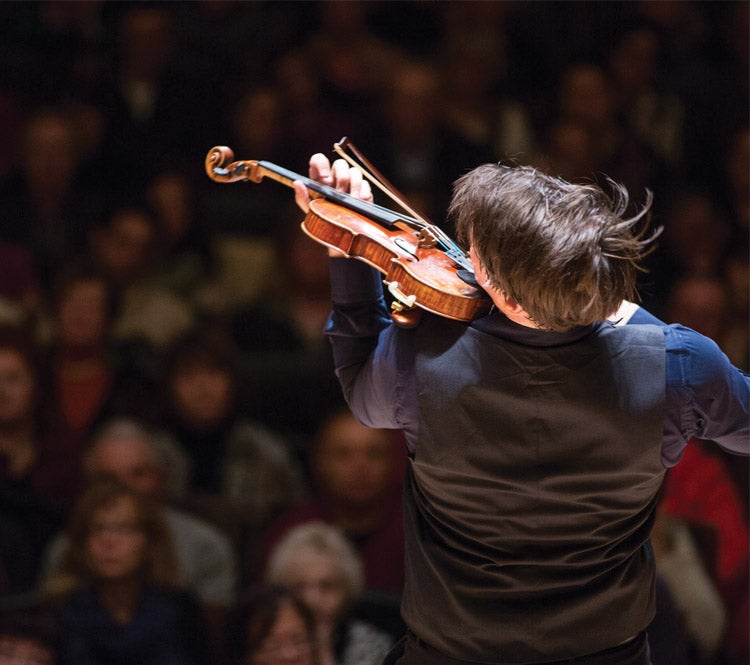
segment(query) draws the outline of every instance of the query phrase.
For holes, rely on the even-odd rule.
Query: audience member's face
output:
[[[302,617],[292,605],[286,604],[280,608],[275,622],[269,633],[259,648],[252,653],[246,660],[245,665],[314,665],[313,646],[306,625]]]
[[[152,219],[139,210],[125,209],[115,212],[109,225],[105,228],[94,231],[91,242],[92,250],[103,270],[121,286],[127,286],[142,274],[149,262],[156,238]]]
[[[330,636],[335,628],[347,599],[345,585],[334,562],[329,558],[315,551],[307,549],[300,553],[287,572],[285,583],[303,602],[311,611],[315,618],[316,626],[320,634]]]
[[[725,218],[718,214],[710,199],[698,192],[687,196],[673,207],[665,231],[666,235],[665,240],[671,252],[677,259],[686,272],[699,273],[710,273],[715,271],[727,246],[730,230]]]
[[[17,636],[0,636],[0,665],[54,665],[56,658],[49,648],[33,639]]]
[[[0,425],[11,425],[21,423],[31,415],[33,408],[35,396],[35,383],[33,375],[23,356],[14,349],[6,348],[0,348]]]
[[[104,283],[94,280],[73,283],[61,298],[57,310],[57,323],[59,340],[65,346],[71,348],[89,348],[101,345],[105,340],[108,331],[109,319],[107,299],[107,288]]]
[[[221,422],[230,410],[232,401],[233,381],[228,372],[220,368],[197,364],[181,368],[174,376],[172,382],[172,390],[175,409],[181,420],[190,426],[199,429],[206,429]]]
[[[153,208],[158,214],[161,237],[167,246],[177,242],[188,232],[192,220],[189,184],[187,179],[175,173],[164,173],[154,179],[149,188],[149,200]]]
[[[584,65],[572,68],[564,74],[563,78],[560,103],[565,114],[570,117],[580,120],[588,127],[597,128],[607,124],[614,116],[615,102],[612,88],[604,72],[597,67]]]
[[[349,416],[338,419],[329,426],[323,437],[316,455],[316,470],[319,481],[325,490],[338,500],[346,502],[350,505],[368,505],[381,499],[393,481],[394,465],[394,456],[391,441],[383,431],[365,427]]]
[[[77,160],[73,125],[61,116],[48,115],[33,119],[26,131],[23,154],[24,158],[24,172],[31,188],[43,193],[45,189],[58,193],[67,189],[72,181],[77,167]]]
[[[152,497],[158,497],[163,487],[163,474],[148,445],[139,439],[123,439],[113,438],[98,441],[89,460],[91,474],[95,476],[108,476],[112,477],[133,491],[139,494]]]
[[[96,511],[92,517],[90,530],[86,543],[86,550],[91,568],[100,581],[119,581],[129,579],[139,574],[145,562],[146,550],[146,537],[139,520],[136,508],[131,499],[127,497],[121,497],[110,506],[106,506]]]

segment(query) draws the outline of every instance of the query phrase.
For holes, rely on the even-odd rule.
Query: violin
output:
[[[205,161],[206,174],[217,183],[248,181],[260,183],[265,176],[291,188],[296,180],[303,182],[310,192],[311,199],[308,212],[301,224],[302,230],[315,241],[341,252],[347,257],[361,260],[379,270],[384,276],[383,280],[392,298],[391,306],[393,321],[409,328],[419,321],[421,309],[447,318],[467,322],[487,313],[492,303],[487,294],[477,285],[471,263],[466,252],[440,229],[417,218],[354,197],[266,161],[248,160],[234,161],[234,152],[226,146],[216,146],[208,152]]]

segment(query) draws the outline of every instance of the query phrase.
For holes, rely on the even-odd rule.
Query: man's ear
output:
[[[503,292],[502,296],[505,301],[506,307],[508,312],[515,314],[524,314],[526,313],[523,307],[511,296]]]

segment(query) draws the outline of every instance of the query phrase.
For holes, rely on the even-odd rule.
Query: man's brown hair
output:
[[[512,167],[496,164],[484,164],[456,180],[449,213],[454,222],[459,242],[473,247],[492,285],[520,304],[535,324],[546,330],[562,331],[603,320],[615,312],[623,300],[637,299],[636,281],[641,259],[651,251],[651,243],[661,230],[646,237],[652,196],[649,191],[643,208],[630,218],[624,217],[629,203],[628,193],[622,186],[610,181],[612,195],[595,185],[573,184],[526,166]]]

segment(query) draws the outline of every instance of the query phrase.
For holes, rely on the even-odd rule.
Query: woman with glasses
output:
[[[83,665],[204,665],[209,662],[205,628],[202,616],[193,598],[179,588],[176,563],[170,539],[158,507],[148,499],[111,480],[103,480],[95,483],[82,495],[71,516],[68,527],[70,546],[57,577],[50,581],[50,590],[56,598],[61,622],[67,662]]]

